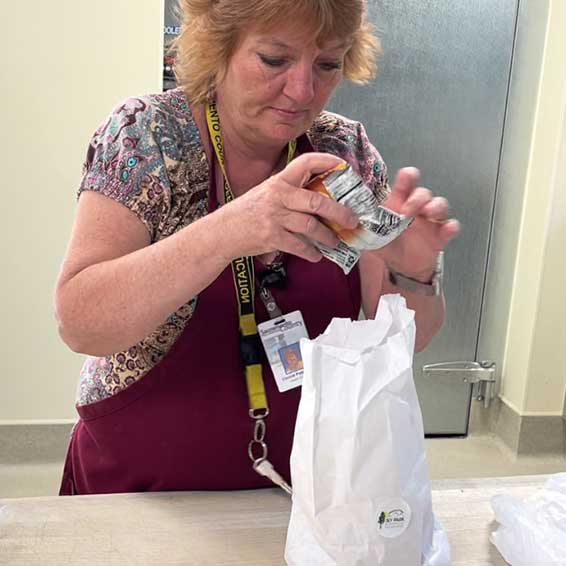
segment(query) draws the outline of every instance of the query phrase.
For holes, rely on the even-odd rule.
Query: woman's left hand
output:
[[[438,254],[460,231],[460,225],[457,220],[448,218],[449,204],[445,198],[436,196],[427,188],[418,187],[420,174],[417,168],[407,167],[399,170],[390,195],[382,204],[389,209],[407,216],[414,217],[413,223],[403,234],[386,246],[377,251],[387,266],[408,277],[425,282],[430,281],[434,271]]]

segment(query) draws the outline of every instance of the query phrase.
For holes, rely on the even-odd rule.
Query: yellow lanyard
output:
[[[241,257],[232,261],[232,269],[238,302],[239,313],[240,349],[244,360],[246,381],[249,399],[250,415],[255,418],[255,411],[263,411],[265,417],[268,412],[268,406],[262,374],[262,369],[260,355],[261,347],[254,310],[255,282],[254,266],[252,257]],[[224,194],[226,204],[235,198],[229,183],[225,168],[225,156],[219,117],[215,101],[206,104],[206,114],[209,133],[224,179]],[[293,158],[296,150],[296,140],[291,140],[288,145],[287,165]]]

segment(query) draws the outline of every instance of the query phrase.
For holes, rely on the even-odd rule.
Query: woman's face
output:
[[[330,41],[319,47],[310,38],[283,30],[268,34],[251,31],[242,37],[231,59],[225,76],[216,89],[218,101],[229,114],[233,124],[245,129],[247,137],[251,134],[257,142],[272,145],[282,145],[301,134],[310,127],[314,119],[322,110],[331,94],[342,78],[343,60],[350,44],[342,40]]]
[[[292,350],[288,350],[286,353],[286,359],[290,367],[296,367],[300,360],[297,354],[297,353]]]

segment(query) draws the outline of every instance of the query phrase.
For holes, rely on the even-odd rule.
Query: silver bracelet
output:
[[[430,283],[425,283],[402,274],[395,271],[388,266],[389,274],[389,279],[392,284],[407,291],[428,296],[440,296],[443,291],[442,286],[443,280],[444,252],[440,252],[438,255],[435,269]]]

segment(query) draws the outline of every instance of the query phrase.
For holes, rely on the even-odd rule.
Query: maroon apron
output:
[[[254,472],[248,454],[248,445],[253,433],[253,423],[248,414],[248,396],[239,345],[237,297],[229,265],[213,283],[199,294],[196,310],[182,334],[162,360],[142,378],[116,395],[94,403],[76,407],[80,418],[73,431],[64,469],[60,495],[150,491],[244,489],[273,486],[270,481]],[[301,310],[311,339],[322,333],[333,317],[357,318],[361,302],[360,279],[357,267],[347,276],[333,263],[325,259],[315,264],[288,255],[285,259],[287,275],[286,287],[272,289],[272,293],[283,313]],[[262,366],[270,413],[266,420],[269,459],[286,480],[290,481],[289,460],[300,393],[300,387],[280,394],[264,352]],[[256,294],[255,306],[258,323],[269,319],[263,303]],[[264,266],[255,259],[256,275]]]

